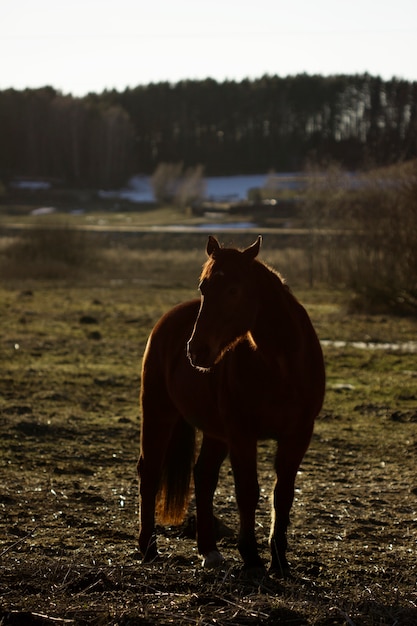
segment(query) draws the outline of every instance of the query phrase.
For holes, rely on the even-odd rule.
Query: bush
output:
[[[417,160],[402,167],[389,168],[353,178],[334,168],[328,171],[325,176],[311,176],[304,206],[305,223],[311,229],[312,239],[317,229],[328,229],[328,234],[320,237],[321,251],[317,243],[310,248],[311,263],[315,263],[318,256],[325,260],[327,279],[330,283],[344,284],[353,291],[355,307],[370,311],[392,310],[409,312],[417,309]]]
[[[35,226],[26,229],[5,248],[1,260],[1,274],[3,278],[65,278],[79,273],[93,262],[96,253],[88,242],[87,234],[82,231],[70,228],[66,226],[46,227]]]
[[[184,208],[202,199],[205,191],[205,185],[203,175],[204,171],[202,166],[198,165],[184,170],[182,163],[161,163],[158,166],[151,180],[155,198],[159,204],[172,204]]]
[[[203,166],[199,165],[198,166],[189,168],[186,170],[181,179],[177,194],[174,201],[176,205],[181,208],[186,208],[197,202],[201,201],[203,199],[205,192],[205,182],[203,176],[204,171]]]

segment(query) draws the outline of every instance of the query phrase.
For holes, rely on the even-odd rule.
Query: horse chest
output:
[[[300,399],[296,389],[291,382],[286,361],[278,362],[278,360],[271,364],[255,359],[243,366],[225,367],[217,384],[218,405],[222,419],[228,431],[240,435],[244,433],[260,438],[278,438],[286,428],[288,424],[294,421],[300,411]]]
[[[212,374],[201,372],[193,368],[192,369],[187,360],[177,365],[170,378],[169,385],[170,395],[177,409],[184,419],[197,428],[207,434],[211,434],[216,437],[224,438],[224,423],[220,415],[216,390],[216,385]]]

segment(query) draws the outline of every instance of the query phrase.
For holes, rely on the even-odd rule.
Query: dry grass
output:
[[[95,263],[96,248],[91,238],[81,231],[65,225],[59,225],[54,227],[34,226],[26,229],[22,229],[17,237],[7,237],[2,239],[1,254],[1,263],[2,275],[4,279],[59,279],[76,276]]]
[[[326,402],[298,480],[289,538],[293,578],[284,582],[263,574],[242,572],[235,537],[223,538],[221,548],[226,557],[225,567],[215,572],[203,572],[193,539],[183,537],[181,528],[159,528],[161,557],[155,565],[141,565],[137,553],[137,484],[135,466],[139,448],[138,397],[140,361],[149,331],[161,313],[179,301],[193,296],[204,251],[188,242],[184,254],[170,242],[157,252],[149,240],[140,249],[123,239],[102,247],[102,258],[91,272],[70,280],[14,279],[0,289],[0,624],[57,624],[126,626],[164,624],[234,625],[277,624],[323,626],[410,626],[416,623],[417,605],[415,542],[417,527],[417,486],[415,472],[417,374],[414,355],[326,348],[328,383]],[[416,337],[416,318],[346,314],[342,293],[306,289],[300,293],[323,339],[406,341]],[[268,442],[259,445],[260,504],[257,513],[257,534],[263,558],[267,561],[273,447]],[[231,472],[226,462],[216,494],[216,512],[234,529],[237,519]],[[296,263],[297,253],[266,248],[264,257],[286,274],[286,261]]]
[[[99,280],[133,278],[139,276],[141,281],[152,283],[159,280],[161,284],[178,286],[182,284],[197,285],[199,270],[204,262],[207,233],[176,233],[170,234],[154,232],[130,233],[116,230],[112,233],[83,230],[65,225],[55,226],[51,224],[47,227],[29,226],[0,239],[0,269],[3,280],[46,279],[89,281],[94,275]],[[308,256],[297,240],[293,246],[291,238],[265,233],[261,257],[272,266],[285,269],[284,276],[293,284],[306,285],[309,277]],[[252,234],[235,234],[223,234],[222,240],[227,244],[243,247],[250,244],[256,236]]]
[[[417,311],[417,247],[417,165],[415,161],[393,168],[375,171],[352,178],[337,168],[331,168],[323,175],[309,177],[310,185],[303,196],[302,216],[295,219],[293,226],[304,226],[295,230],[283,228],[277,232],[260,228],[264,235],[263,258],[280,269],[293,285],[345,287],[351,307],[357,311],[411,313]],[[197,262],[201,265],[207,233],[203,228],[200,233],[173,233],[169,236],[156,230],[158,226],[175,225],[189,226],[202,225],[207,220],[172,207],[125,211],[95,210],[81,215],[59,214],[36,216],[17,210],[9,214],[2,208],[2,221],[5,227],[13,221],[26,228],[11,236],[7,231],[0,247],[0,268],[3,278],[79,278],[87,273],[123,275],[142,267],[149,255],[149,266],[156,269],[159,250],[165,252],[159,266],[163,272],[165,262],[180,267],[183,258],[181,271]],[[221,236],[226,244],[246,245],[254,240],[255,234],[228,234]],[[224,221],[241,219],[232,214]]]

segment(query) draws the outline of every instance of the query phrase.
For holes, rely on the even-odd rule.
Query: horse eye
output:
[[[237,286],[234,285],[229,287],[228,294],[233,297],[237,295],[238,294],[238,290]]]

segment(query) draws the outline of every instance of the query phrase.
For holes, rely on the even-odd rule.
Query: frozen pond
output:
[[[210,200],[217,201],[238,201],[247,199],[249,190],[253,188],[263,187],[270,176],[264,173],[263,175],[245,175],[225,176],[205,177],[205,197]],[[107,191],[99,191],[101,197],[106,198],[124,199],[133,202],[151,202],[155,201],[150,176],[138,176],[131,177],[128,183],[127,187],[119,190]],[[282,179],[282,186],[293,186],[297,178],[298,174],[274,174],[274,179]]]
[[[263,187],[269,176],[263,175],[243,175],[241,176],[229,176],[209,177],[205,179],[206,183],[206,195],[208,199],[215,200],[229,200],[231,201],[246,200],[248,196],[248,191],[253,188]]]

